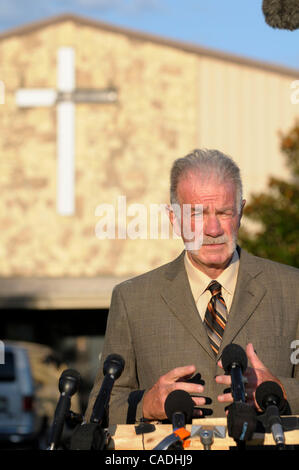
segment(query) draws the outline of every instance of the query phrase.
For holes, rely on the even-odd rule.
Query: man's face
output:
[[[202,246],[198,249],[192,250],[188,253],[192,261],[201,269],[205,270],[208,268],[225,269],[229,262],[236,246],[238,231],[240,224],[241,215],[238,211],[235,186],[232,182],[220,183],[214,178],[200,178],[200,174],[189,172],[186,176],[182,177],[177,188],[177,195],[181,208],[185,204],[189,204],[191,208],[191,230],[194,231],[197,214],[195,210],[197,205],[202,205]],[[189,242],[184,235],[183,226],[184,222],[182,219],[181,226],[181,232],[184,242]],[[244,207],[245,201],[243,201],[242,208]]]

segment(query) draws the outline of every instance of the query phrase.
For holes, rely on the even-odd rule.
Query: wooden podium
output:
[[[123,425],[111,426],[109,430],[111,437],[107,450],[152,450],[167,436],[173,432],[172,425],[154,423],[156,429],[152,432],[141,434],[136,434],[135,425]],[[228,436],[227,429],[227,421],[225,417],[223,418],[208,418],[193,420],[192,424],[186,426],[186,428],[191,434],[190,445],[184,450],[203,450],[203,446],[196,430],[200,426],[207,429],[221,429],[223,437],[214,436],[214,440],[211,446],[211,450],[228,450],[233,447],[236,447],[236,442],[232,438]],[[275,445],[273,438],[271,433],[255,433],[251,441],[246,441],[246,446],[260,446]],[[299,445],[299,429],[294,430],[285,431],[285,445]]]

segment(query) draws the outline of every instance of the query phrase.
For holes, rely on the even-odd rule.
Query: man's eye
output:
[[[221,216],[225,216],[230,217],[233,215],[232,211],[227,211],[220,213]]]

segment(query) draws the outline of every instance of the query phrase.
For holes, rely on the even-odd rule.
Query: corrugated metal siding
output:
[[[244,183],[244,193],[247,198],[251,192],[266,190],[268,177],[272,175],[287,178],[289,174],[285,164],[284,158],[279,149],[279,131],[287,132],[294,124],[295,120],[299,115],[299,105],[291,104],[291,90],[290,85],[295,78],[281,75],[271,72],[207,58],[199,58],[199,124],[198,135],[199,147],[216,148],[230,154],[239,164],[242,172]]]

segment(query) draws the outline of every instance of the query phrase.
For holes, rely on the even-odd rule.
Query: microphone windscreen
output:
[[[240,402],[234,402],[228,406],[227,425],[228,435],[236,440],[246,441],[251,439],[256,429],[257,421],[257,416],[254,407],[246,403]]]
[[[265,19],[266,23],[270,26],[274,28],[290,30],[294,30],[299,28],[299,4],[298,0],[263,0],[262,9]]]
[[[271,400],[275,400],[276,404],[281,411],[284,407],[285,401],[282,389],[277,382],[271,381],[263,382],[257,387],[255,397],[256,401],[261,409],[265,410],[267,406],[267,401]]]
[[[226,373],[230,373],[231,367],[234,363],[236,363],[241,367],[242,373],[246,370],[248,362],[246,353],[245,352],[243,348],[237,344],[231,343],[224,348],[224,349],[222,353],[221,362],[222,360],[222,365]]]
[[[59,380],[59,390],[61,393],[64,392],[69,393],[67,394],[72,395],[77,392],[78,389],[81,382],[81,377],[79,372],[73,369],[67,369],[62,372],[62,373]]]
[[[179,412],[183,413],[185,416],[185,422],[188,423],[192,422],[193,411],[194,407],[194,403],[189,393],[183,390],[173,390],[167,397],[164,404],[165,412],[169,421],[172,421],[172,417],[174,413]]]
[[[123,371],[125,364],[125,362],[122,356],[118,354],[111,354],[104,360],[103,371],[104,375],[109,374],[109,375],[113,375],[115,379],[119,378],[119,377]]]

